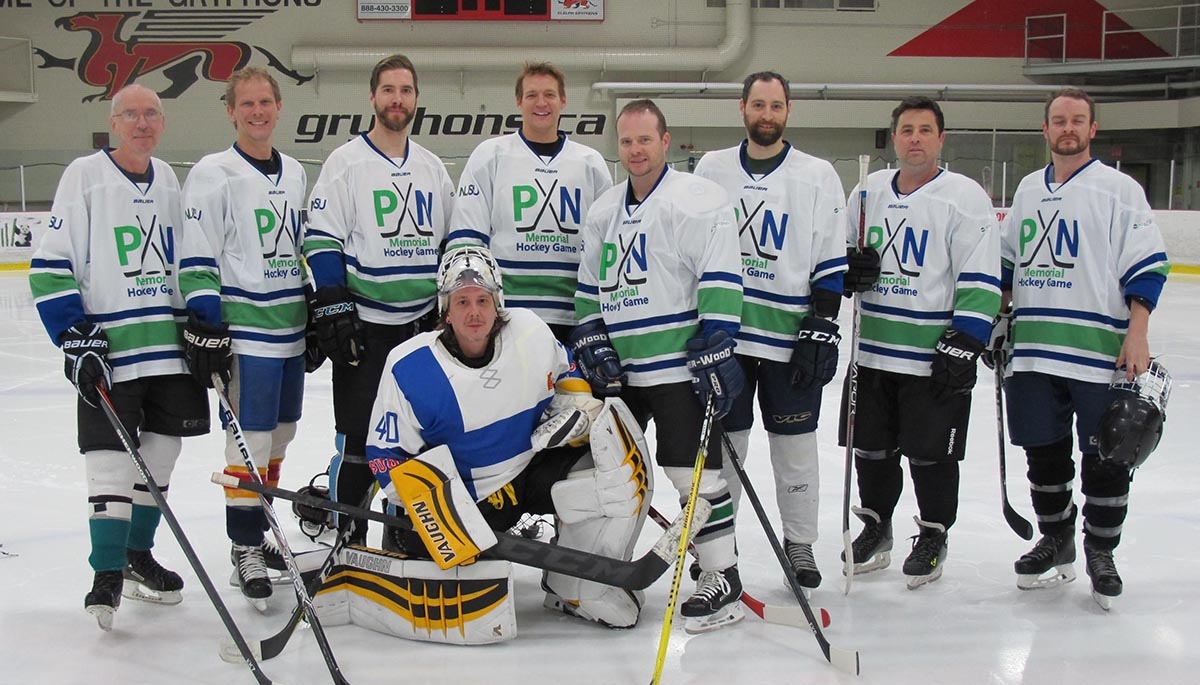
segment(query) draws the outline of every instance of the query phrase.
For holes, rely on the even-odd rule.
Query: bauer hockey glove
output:
[[[1012,354],[1013,344],[1011,333],[1013,311],[1011,304],[1004,310],[999,312],[993,322],[988,346],[982,357],[982,361],[989,369],[1004,368]]]
[[[185,359],[189,370],[201,387],[213,388],[212,373],[220,373],[223,380],[229,379],[232,362],[231,341],[228,324],[221,323],[218,327],[200,321],[193,312],[189,312],[188,322],[183,333],[185,344]]]
[[[983,343],[960,331],[949,328],[936,343],[930,378],[934,399],[944,400],[956,394],[968,394],[975,385],[977,372],[976,361],[985,348]]]
[[[734,400],[743,390],[745,383],[744,372],[734,354],[735,341],[725,331],[719,330],[705,338],[697,337],[687,341],[687,367],[693,376],[693,388],[702,403],[706,403],[709,397],[713,397],[714,407],[714,418],[720,418],[726,415],[733,407]]]
[[[789,363],[792,387],[798,391],[806,391],[822,387],[830,382],[836,373],[838,358],[838,345],[841,339],[838,324],[814,315],[809,315],[802,320]]]
[[[59,343],[65,355],[65,375],[76,387],[83,400],[93,407],[99,407],[99,394],[96,388],[97,384],[102,384],[106,391],[112,388],[112,367],[108,360],[109,342],[105,333],[96,323],[80,322],[60,334]]]
[[[364,327],[359,317],[351,293],[344,285],[322,287],[315,292],[309,303],[311,321],[316,333],[318,348],[329,358],[337,362],[356,366],[365,355]]]
[[[843,277],[843,294],[848,297],[854,294],[870,290],[879,279],[881,271],[880,254],[873,248],[867,247],[861,250],[854,248],[847,248],[847,260],[848,268]]]
[[[619,358],[609,339],[604,323],[598,319],[578,325],[568,334],[568,341],[574,356],[575,363],[580,372],[589,383],[594,394],[600,397],[618,396],[625,379],[625,375]]]

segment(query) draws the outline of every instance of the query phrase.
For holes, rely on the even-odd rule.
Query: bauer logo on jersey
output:
[[[638,232],[628,236],[618,235],[618,243],[604,242],[601,249],[599,272],[599,289],[601,293],[601,311],[610,312],[620,311],[622,307],[644,306],[650,304],[650,298],[641,294],[639,287],[647,282],[648,262],[646,247],[646,234]]]
[[[929,231],[908,225],[906,218],[900,218],[893,223],[893,218],[885,216],[883,226],[873,225],[866,229],[865,244],[876,249],[881,255],[881,276],[873,287],[874,292],[882,295],[917,296],[918,292],[915,279],[919,279],[924,268],[929,240]]]
[[[129,288],[129,297],[153,294],[159,287],[165,292],[171,291],[165,279],[173,273],[175,262],[175,245],[173,227],[162,224],[157,214],[146,216],[136,215],[137,225],[114,226],[113,230],[117,257],[124,276],[135,279],[135,287]]]

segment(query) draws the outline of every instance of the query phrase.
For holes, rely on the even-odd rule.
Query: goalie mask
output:
[[[445,314],[449,307],[449,298],[452,293],[461,288],[474,286],[482,288],[492,294],[498,313],[503,311],[504,304],[502,280],[499,268],[491,254],[486,248],[470,246],[453,250],[444,256],[438,270],[437,279],[438,305],[439,314]]]
[[[1159,362],[1152,360],[1148,370],[1131,381],[1126,381],[1124,369],[1117,372],[1110,386],[1117,394],[1100,419],[1098,435],[1099,453],[1102,459],[1116,461],[1131,470],[1143,464],[1157,446],[1162,435],[1165,418],[1165,407],[1170,393],[1171,383],[1170,375]]]

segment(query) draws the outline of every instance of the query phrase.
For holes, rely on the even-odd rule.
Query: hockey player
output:
[[[488,245],[505,275],[509,306],[529,308],[550,325],[561,342],[576,323],[573,302],[579,261],[580,229],[594,201],[613,184],[606,162],[597,151],[571,140],[558,129],[559,116],[566,103],[564,72],[549,63],[526,63],[516,82],[516,103],[523,119],[519,132],[481,142],[472,153],[459,180],[448,250],[467,244]]]
[[[279,86],[269,71],[249,66],[232,74],[226,85],[225,108],[238,136],[231,148],[203,157],[190,171],[184,186],[186,258],[182,260],[180,282],[190,316],[185,334],[189,367],[200,383],[210,387],[213,372],[229,376],[228,393],[264,483],[278,484],[281,465],[301,414],[304,377],[304,335],[307,318],[303,293],[301,253],[306,174],[299,162],[273,148],[273,133],[282,108]],[[251,492],[226,488],[226,531],[231,541],[232,582],[261,611],[272,591],[267,568],[285,569],[280,551],[263,537],[267,522],[258,497]],[[237,442],[231,433],[226,439],[226,473],[245,479],[250,479]]]
[[[529,310],[506,307],[500,271],[487,250],[471,246],[446,254],[437,275],[440,330],[420,335],[396,347],[388,357],[371,420],[374,427],[367,444],[371,468],[391,502],[402,502],[425,537],[421,542],[400,538],[398,547],[405,552],[426,551],[446,570],[469,561],[496,539],[490,531],[510,529],[524,513],[558,515],[558,543],[628,561],[647,511],[651,495],[641,446],[633,450],[615,443],[618,433],[640,432],[624,407],[592,398],[588,385],[574,369],[569,354],[540,319]],[[615,628],[633,627],[639,616],[641,599],[628,591],[548,573],[546,606]],[[429,537],[445,524],[467,535]],[[439,502],[452,501],[454,506],[426,506],[432,483]],[[444,520],[436,513],[453,509],[465,524]],[[476,542],[466,551],[447,546],[468,538]],[[591,448],[569,445],[591,434]],[[395,544],[396,528],[385,531],[385,543]]]
[[[330,153],[312,192],[304,250],[316,290],[311,302],[311,314],[319,347],[332,361],[335,424],[339,448],[329,469],[332,499],[358,505],[375,483],[365,458],[368,423],[386,358],[391,349],[419,332],[423,316],[434,311],[436,270],[451,211],[454,188],[441,160],[409,137],[409,126],[418,103],[419,89],[416,68],[406,56],[397,54],[384,58],[371,70],[369,97],[376,114],[373,128]],[[356,521],[352,541],[362,544],[367,536],[366,521]]]
[[[879,256],[883,275],[872,285],[876,265],[869,264],[870,249],[851,260],[846,278],[852,289],[867,288],[862,294],[856,426],[853,445],[861,505],[856,512],[865,525],[853,544],[856,575],[889,566],[893,515],[903,486],[901,456],[907,457],[920,516],[916,518],[919,532],[903,568],[910,590],[941,577],[947,552],[947,533],[957,518],[960,462],[964,457],[972,391],[976,378],[976,361],[988,339],[990,325],[999,307],[999,233],[989,197],[975,181],[936,166],[945,139],[943,115],[938,105],[926,97],[908,97],[892,112],[891,130],[899,170],[871,173],[866,182],[866,245]],[[858,243],[859,190],[856,186],[848,205],[848,244]]]
[[[670,138],[662,111],[650,100],[634,100],[621,109],[616,122],[620,159],[630,178],[604,194],[590,210],[585,227],[575,308],[581,324],[570,334],[577,361],[598,393],[611,393],[623,387],[621,396],[643,427],[653,417],[656,425],[655,457],[684,499],[689,494],[707,403],[714,405],[716,419],[728,414],[745,381],[733,353],[742,307],[742,281],[734,211],[726,192],[712,181],[673,171],[665,164]],[[711,516],[697,534],[695,545],[702,570],[695,593],[680,606],[689,632],[702,632],[741,620],[743,616],[738,600],[742,592],[735,549],[733,507],[727,484],[722,475],[722,427],[713,422],[698,494],[712,505]]]
[[[54,198],[50,225],[31,261],[30,284],[39,314],[50,337],[66,354],[66,376],[77,388],[78,447],[84,456],[87,478],[93,586],[83,602],[103,630],[109,630],[123,591],[127,597],[168,604],[180,602],[181,576],[162,567],[151,553],[161,515],[102,409],[96,385],[106,389],[124,426],[138,443],[138,449],[165,496],[183,437],[207,433],[209,426],[208,404],[203,391],[187,373],[176,312],[182,309],[174,247],[182,222],[179,185],[169,165],[151,156],[166,127],[161,101],[153,91],[136,84],[124,88],[113,97],[110,128],[120,145],[74,160],[64,172]]]
[[[1042,128],[1050,150],[1052,164],[1025,177],[1014,194],[1012,207],[1003,224],[1003,286],[1013,304],[1011,376],[1006,382],[1008,423],[1012,443],[1025,448],[1033,505],[1042,537],[1030,551],[1014,563],[1020,589],[1053,586],[1074,579],[1076,507],[1073,501],[1072,414],[1082,456],[1080,472],[1085,502],[1083,508],[1084,552],[1094,595],[1106,609],[1123,588],[1113,560],[1127,512],[1130,475],[1127,465],[1098,457],[1100,418],[1116,395],[1108,386],[1114,369],[1123,369],[1129,381],[1149,369],[1148,319],[1157,304],[1169,267],[1161,235],[1142,188],[1131,178],[1090,157],[1090,143],[1097,131],[1094,101],[1082,90],[1067,87],[1048,99]]]
[[[822,580],[811,549],[817,538],[819,487],[816,429],[820,413],[821,391],[836,373],[839,332],[835,319],[839,311],[845,266],[843,213],[844,191],[832,164],[799,151],[782,138],[791,111],[789,82],[776,72],[759,72],[746,77],[739,106],[748,138],[736,147],[705,154],[694,173],[719,183],[734,200],[739,222],[744,299],[736,357],[746,376],[747,386],[722,422],[739,457],[747,457],[756,387],[763,424],[767,431],[787,555],[800,586],[812,589]],[[741,483],[726,459],[723,473],[736,507]]]

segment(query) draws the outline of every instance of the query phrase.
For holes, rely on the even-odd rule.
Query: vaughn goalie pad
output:
[[[557,544],[623,560],[629,560],[649,510],[653,492],[652,474],[647,461],[648,450],[643,433],[628,408],[619,398],[609,398],[599,416],[593,421],[589,435],[591,465],[589,469],[586,456],[568,478],[553,485],[551,492],[559,522]],[[593,602],[605,603],[605,593],[626,594],[611,587],[555,573],[547,573],[546,584],[565,600],[578,600],[581,607],[595,617],[606,613],[603,607],[589,608]]]
[[[460,645],[477,645],[507,641],[517,636],[510,561],[482,560],[469,566],[440,570],[433,561],[413,559],[398,554],[357,546],[348,546],[339,552],[337,562],[313,599],[320,619],[325,626],[352,624],[380,633],[411,640]]]

